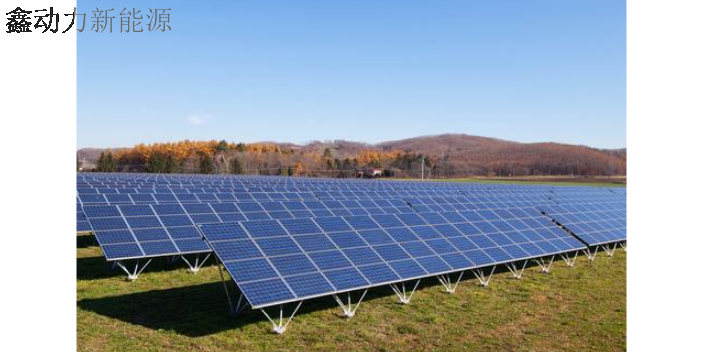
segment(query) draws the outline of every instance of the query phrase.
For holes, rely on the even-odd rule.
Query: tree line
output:
[[[221,141],[185,141],[169,143],[139,144],[131,148],[112,151],[104,149],[95,163],[94,171],[112,172],[185,173],[218,174],[240,174],[298,176],[355,177],[360,169],[382,169],[385,177],[420,177],[421,172],[430,177],[447,178],[473,176],[575,175],[584,176],[607,175],[624,175],[626,171],[626,155],[609,153],[588,148],[553,144],[513,146],[495,149],[487,148],[444,150],[439,155],[407,150],[389,150],[368,146],[351,149],[332,143],[327,145],[318,143],[303,147],[261,143],[250,144]]]

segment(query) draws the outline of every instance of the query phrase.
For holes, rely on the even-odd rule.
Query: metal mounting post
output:
[[[408,304],[416,290],[420,282],[420,279],[418,279],[412,290],[411,289],[410,294],[407,293],[405,285],[405,282],[401,282],[399,288],[399,284],[390,284],[391,289],[394,291],[399,298],[399,302],[402,304]]]
[[[549,261],[546,261],[545,258],[539,258],[535,259],[535,262],[540,266],[543,273],[549,273],[551,267],[554,261],[554,256],[555,255],[551,256]]]
[[[495,270],[496,266],[492,266],[492,268],[488,276],[485,276],[483,269],[474,269],[473,272],[476,278],[480,281],[480,285],[484,287],[488,286],[492,276]]]
[[[613,247],[609,247],[609,245],[607,244],[603,245],[603,248],[607,255],[607,257],[612,257],[614,254],[617,248],[618,244],[614,242]]]
[[[285,320],[283,317],[283,305],[279,305],[279,316],[278,321],[273,320],[266,312],[264,308],[260,309],[260,310],[271,323],[273,328],[273,331],[277,334],[282,334],[285,332],[286,328],[297,312],[301,305],[303,301],[299,301],[296,307],[293,312],[288,319]]]
[[[208,253],[203,260],[199,262],[200,258],[199,254],[196,255],[194,263],[192,264],[188,261],[184,255],[179,256],[183,259],[183,260],[189,267],[189,271],[192,273],[197,273],[211,255],[213,253]]]
[[[592,263],[596,256],[598,252],[599,248],[599,246],[595,246],[593,253],[589,248],[587,248],[584,250],[583,251],[587,257],[590,264]]]
[[[463,274],[461,271],[454,285],[449,274],[437,276],[437,277],[440,282],[444,287],[446,292],[451,294],[454,293],[462,278]]]
[[[626,241],[622,242],[621,241],[620,245],[623,249],[624,252],[628,251],[627,250],[627,246]]]
[[[235,316],[239,315],[249,304],[244,298],[243,292],[238,292],[238,298],[236,304],[233,304],[233,300],[232,300],[227,286],[227,282],[224,277],[223,271],[219,262],[217,265],[221,279],[226,295],[229,307],[230,315]]]
[[[576,261],[578,253],[579,252],[575,252],[574,257],[572,258],[569,257],[569,254],[561,253],[560,255],[562,259],[566,262],[567,267],[571,267],[570,268],[574,267],[574,265]]]
[[[365,289],[356,305],[352,306],[351,293],[347,291],[347,303],[345,304],[341,298],[337,295],[333,295],[333,297],[338,304],[342,309],[345,317],[350,318],[354,316],[356,311],[360,305],[366,294],[368,290]]]
[[[520,270],[518,268],[515,264],[515,262],[513,262],[505,264],[506,266],[512,274],[513,278],[519,280],[521,279],[528,262],[528,260],[524,261],[522,266]]]
[[[132,271],[128,270],[124,264],[120,261],[114,262],[114,267],[115,265],[119,267],[126,273],[127,273],[127,278],[129,281],[133,281],[137,279],[139,275],[150,263],[153,260],[150,258],[140,269],[139,264],[139,260],[136,261],[134,270]]]

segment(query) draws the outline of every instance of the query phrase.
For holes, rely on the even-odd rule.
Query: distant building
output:
[[[357,170],[357,177],[360,178],[375,178],[382,177],[384,174],[384,170],[381,168],[370,168],[366,169],[363,169]]]

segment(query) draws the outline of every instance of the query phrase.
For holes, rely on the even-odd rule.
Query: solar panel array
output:
[[[214,252],[253,308],[257,308],[382,285],[578,251],[591,246],[626,240],[626,191],[604,188],[445,183],[235,176],[115,174],[79,174],[77,181],[77,230],[94,232],[107,260],[113,261]]]
[[[77,225],[76,223],[77,232],[91,232],[92,230],[90,223],[85,215],[81,204],[79,200],[77,203]]]
[[[415,213],[277,220],[201,225],[204,235],[253,308],[258,308],[325,295],[493,265],[585,249],[583,244],[555,226],[534,208],[509,208],[495,211],[486,210],[439,213]]]
[[[206,204],[186,204],[173,203],[169,204],[150,204],[86,205],[82,208],[105,255],[108,260],[119,260],[196,253],[210,252],[210,248],[203,242],[195,221],[215,220],[216,216],[211,208]]]
[[[627,237],[627,205],[625,193],[613,193],[604,195],[573,195],[559,198],[559,204],[553,205],[543,205],[539,207],[543,212],[564,227],[589,246],[595,246],[626,241]]]

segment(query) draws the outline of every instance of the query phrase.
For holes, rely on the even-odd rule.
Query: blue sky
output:
[[[527,142],[553,141],[609,148],[626,147],[626,0],[371,1],[175,1],[78,1],[78,13],[111,6],[116,9],[112,33],[78,33],[78,147],[116,147],[160,141],[225,139],[236,142],[274,141],[303,143],[315,140],[341,139],[374,142],[442,133],[464,133]],[[171,32],[118,33],[121,8],[135,7],[145,13],[157,6],[171,9]]]

